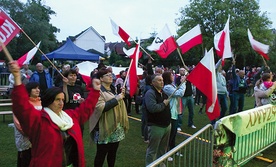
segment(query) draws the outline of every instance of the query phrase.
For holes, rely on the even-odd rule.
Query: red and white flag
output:
[[[25,64],[29,64],[29,61],[33,58],[37,51],[39,47],[41,42],[39,42],[35,47],[28,52],[22,56],[17,60],[19,67],[21,67]]]
[[[183,55],[185,53],[193,47],[202,43],[202,36],[200,28],[200,26],[198,25],[196,26],[189,31],[184,34],[176,40],[176,41],[182,52]]]
[[[269,45],[266,45],[255,40],[252,35],[249,29],[248,30],[248,37],[251,45],[254,50],[260,54],[267,60],[269,60],[269,58],[267,54],[268,54],[269,49]]]
[[[231,58],[232,56],[230,41],[230,37],[229,24],[230,16],[229,16],[225,26],[223,30],[216,34],[215,33],[214,40],[214,44],[216,51],[217,55],[222,58],[222,65],[224,65],[224,59],[227,58]]]
[[[20,27],[6,14],[2,8],[0,8],[0,41],[5,45],[7,45],[20,31]],[[0,44],[0,51],[2,50],[2,46]]]
[[[214,59],[213,48],[202,58],[202,59],[191,72],[187,77],[187,81],[188,80],[193,84],[207,97],[206,106],[206,113],[209,118],[211,121],[219,117],[220,115],[220,109],[217,96],[217,89],[216,76]]]
[[[167,23],[162,30],[162,31],[158,33],[151,45],[147,47],[148,50],[157,52],[158,55],[162,58],[167,58],[169,54],[171,54],[177,47],[177,45],[169,29]]]
[[[119,26],[111,19],[110,19],[112,27],[113,33],[118,36],[120,36],[127,45],[129,46],[132,44],[128,41],[130,37],[120,26]]]
[[[133,47],[129,49],[127,49],[123,47],[123,51],[126,55],[126,57],[131,58],[135,57],[134,56],[135,50],[136,52],[136,47]],[[142,56],[142,52],[139,52],[139,60]]]
[[[132,58],[129,70],[129,74],[128,78],[129,90],[130,97],[133,97],[131,96],[135,95],[137,89],[138,81],[137,70],[139,57],[140,51],[139,52],[140,39],[136,45],[135,50],[132,56],[129,57]]]

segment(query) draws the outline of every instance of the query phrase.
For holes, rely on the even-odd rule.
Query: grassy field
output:
[[[140,167],[144,166],[145,162],[145,153],[147,145],[143,141],[141,137],[141,122],[134,119],[130,119],[130,129],[127,134],[126,139],[121,142],[118,151],[116,163],[116,167]],[[6,116],[6,120],[4,123],[0,117],[0,145],[1,143],[0,152],[0,167],[16,167],[17,151],[14,142],[14,132],[12,128],[8,127],[8,123],[12,123],[12,116]],[[199,107],[195,105],[195,113],[194,122],[197,128],[198,129],[192,129],[187,127],[187,112],[184,113],[183,120],[183,124],[182,131],[189,134],[193,134],[201,128],[210,122],[205,114],[198,114]],[[85,151],[86,161],[87,167],[92,167],[95,155],[96,148],[95,144],[90,142],[88,132],[88,127],[86,123],[84,136],[83,140],[85,145]],[[253,159],[246,164],[245,167],[268,167],[269,163],[255,159]],[[274,146],[263,152],[264,157],[276,160],[276,144]],[[254,107],[254,102],[252,97],[247,97],[245,104],[245,110]],[[177,135],[177,144],[183,141],[188,137],[181,135]],[[134,111],[132,116],[139,119],[142,115],[134,114]]]

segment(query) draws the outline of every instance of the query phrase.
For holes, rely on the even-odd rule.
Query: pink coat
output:
[[[63,140],[60,129],[57,125],[52,122],[49,116],[43,109],[39,111],[34,108],[33,105],[28,102],[28,95],[26,90],[23,85],[18,85],[20,86],[15,86],[12,93],[13,111],[20,123],[24,132],[28,135],[32,144],[32,157],[30,167],[61,167],[63,158]],[[74,109],[64,110],[73,120],[74,125],[69,129],[67,130],[68,134],[72,136],[75,141],[77,145],[78,153],[78,157],[79,167],[85,167],[84,147],[83,144],[81,130],[79,125],[85,123],[93,112],[99,97],[99,91],[91,89],[90,93],[88,97],[78,108]]]

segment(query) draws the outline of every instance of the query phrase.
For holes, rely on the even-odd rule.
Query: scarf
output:
[[[103,112],[104,106],[105,108],[105,103],[110,100],[115,98],[115,96],[113,93],[106,91],[100,91],[100,96],[94,112],[93,113],[90,117],[89,122],[89,127],[90,133],[92,132],[98,121],[99,125],[99,141],[103,140],[108,137],[115,131],[118,126],[119,125],[123,127],[126,133],[128,131],[129,127],[129,125],[127,113],[124,101],[123,100],[119,100],[117,105],[110,109],[109,111]]]
[[[273,82],[271,81],[264,81],[264,83],[263,81],[264,85],[267,89],[271,87],[273,84]]]
[[[29,101],[34,107],[35,105],[35,107],[37,110],[38,108],[36,108],[36,106],[39,106],[39,109],[40,111],[42,109],[41,105],[41,101],[40,97],[35,98],[31,97],[30,96]]]
[[[49,115],[51,120],[59,127],[61,131],[65,131],[69,129],[73,126],[73,121],[71,117],[65,112],[62,109],[60,113],[59,111],[59,115],[54,112],[53,112],[50,108],[46,107],[44,109],[48,114]]]

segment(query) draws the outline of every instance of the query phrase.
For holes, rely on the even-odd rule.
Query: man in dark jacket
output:
[[[151,76],[152,84],[152,88],[146,92],[145,99],[145,106],[148,120],[147,121],[148,128],[149,142],[146,153],[146,166],[167,152],[171,126],[170,123],[171,116],[168,96],[164,93],[162,91],[164,84],[161,74],[154,74]]]
[[[248,86],[245,79],[245,74],[244,70],[238,70],[240,71],[236,72],[235,60],[233,60],[232,73],[232,81],[233,99],[233,107],[231,112],[230,110],[230,114],[233,114],[237,112],[243,111],[244,103],[244,97]]]

